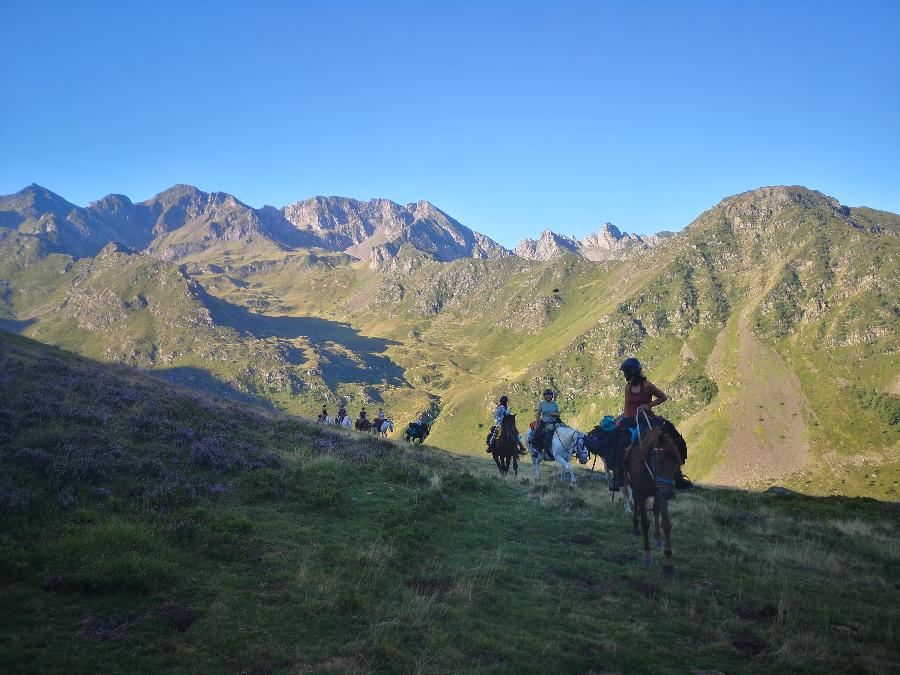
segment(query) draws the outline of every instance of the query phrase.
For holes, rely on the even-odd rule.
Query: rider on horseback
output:
[[[677,443],[682,462],[686,460],[687,449],[686,445],[672,423],[666,419],[653,413],[652,408],[660,405],[668,399],[665,393],[648,380],[642,371],[642,366],[639,360],[635,358],[628,358],[621,364],[620,369],[626,379],[625,392],[625,401],[621,423],[625,426],[630,427],[641,426],[642,420],[646,421],[648,416],[650,426],[660,426],[673,437],[677,436],[681,443]],[[680,489],[688,489],[694,486],[691,481],[684,477],[679,467],[676,474],[676,486]],[[616,483],[621,482],[617,476]]]
[[[537,413],[536,420],[538,423],[538,427],[533,434],[531,443],[539,452],[548,449],[552,440],[553,434],[560,422],[560,415],[558,405],[554,399],[554,391],[548,388],[543,391],[543,398],[540,402],[536,412]]]
[[[347,412],[345,406],[343,405],[342,404],[338,412],[338,416],[337,418],[338,424],[342,423],[344,418],[347,416]]]
[[[380,408],[375,418],[372,423],[372,427],[377,431],[380,431],[383,423],[385,419],[385,414],[382,408]]]
[[[491,428],[489,433],[486,438],[486,453],[492,453],[492,446],[495,435],[499,436],[499,430],[506,415],[510,413],[508,396],[504,395],[500,397],[494,412],[495,423]],[[520,447],[523,447],[522,442],[521,435],[519,435],[518,440]],[[524,454],[521,450],[519,454]]]

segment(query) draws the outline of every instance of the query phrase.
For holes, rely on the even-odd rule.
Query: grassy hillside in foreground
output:
[[[663,579],[659,567],[644,568],[620,503],[610,504],[605,485],[579,470],[579,487],[564,487],[551,466],[537,479],[499,480],[489,462],[321,429],[290,416],[272,415],[180,390],[125,368],[100,364],[0,332],[0,669],[4,672],[501,672],[810,672],[895,672],[900,667],[897,580],[900,516],[894,506],[863,499],[782,496],[702,489],[674,501],[676,579]]]

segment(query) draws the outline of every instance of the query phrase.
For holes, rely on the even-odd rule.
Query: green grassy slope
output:
[[[581,472],[578,488],[564,487],[551,466],[539,480],[500,480],[487,461],[319,429],[293,417],[267,413],[175,388],[122,367],[104,365],[0,332],[0,668],[5,672],[500,672],[793,672],[892,672],[898,669],[898,514],[894,506],[861,499],[760,495],[722,489],[680,495],[673,505],[676,579],[663,579],[658,567],[644,568],[620,502],[610,505],[605,485]]]

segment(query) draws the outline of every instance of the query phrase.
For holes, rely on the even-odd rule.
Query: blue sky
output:
[[[844,203],[900,211],[900,2],[547,2],[94,3],[1,1],[0,8],[0,193],[11,193],[34,181],[81,205],[114,191],[141,201],[177,182],[229,192],[253,206],[285,204],[317,194],[431,201],[462,222],[510,246],[547,228],[583,236],[608,220],[629,231],[677,230],[725,196],[764,185],[801,184],[833,195]]]

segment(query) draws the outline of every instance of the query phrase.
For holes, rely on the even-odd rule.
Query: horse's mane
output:
[[[575,428],[566,426],[557,426],[555,433],[559,435],[559,438],[563,445],[568,446],[572,444],[574,434],[578,431]]]

